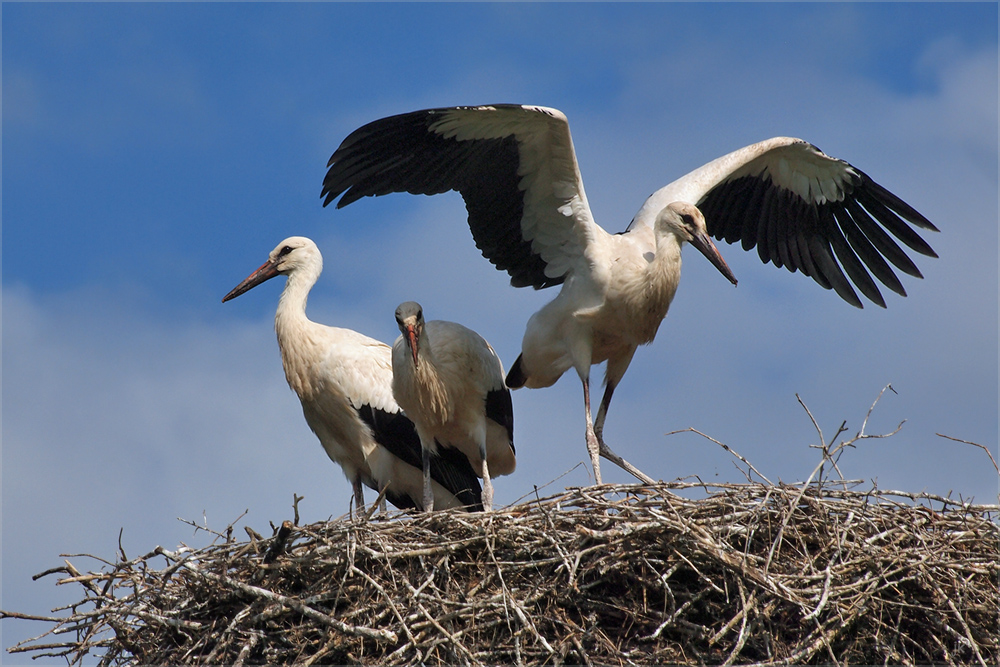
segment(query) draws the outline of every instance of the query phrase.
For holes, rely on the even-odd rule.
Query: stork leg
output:
[[[604,395],[600,404],[594,426],[595,435],[600,443],[604,443],[603,436],[603,430],[608,408],[616,385],[608,383],[606,386]]]
[[[586,444],[594,472],[595,484],[602,485],[602,477],[600,469],[600,442],[595,432],[591,409],[590,396],[590,370],[592,362],[592,348],[593,332],[588,329],[583,329],[573,336],[570,342],[570,357],[583,385],[586,423]],[[532,323],[529,321],[529,331]],[[536,313],[532,320],[539,315]],[[525,338],[529,335],[526,331]]]
[[[386,496],[390,481],[387,480],[385,484],[383,484],[380,490],[379,497],[379,508],[382,515],[386,515],[387,513]]]
[[[657,482],[644,473],[626,460],[618,455],[602,440],[599,441],[600,455],[616,464],[621,468],[634,476],[645,484],[653,485]]]
[[[609,384],[606,389],[599,411],[596,425],[594,426],[595,434],[595,438],[597,441],[600,455],[614,463],[637,478],[644,483],[651,485],[657,482],[614,452],[604,441],[602,436],[604,419],[614,390],[614,386]]]
[[[433,510],[434,498],[431,483],[431,473],[430,469],[431,453],[426,447],[422,447],[423,475],[424,488],[423,489],[423,503],[425,512],[430,512]]]
[[[356,476],[352,481],[355,509],[359,516],[364,516],[364,508],[363,485],[360,476]]]
[[[636,347],[632,346],[622,354],[610,357],[607,363],[605,374],[605,392],[599,408],[595,423],[595,432],[599,442],[603,443],[603,432],[604,424],[613,393],[626,371],[633,357]]]
[[[631,348],[624,356],[609,359],[606,372],[606,386],[593,429],[598,445],[600,455],[608,459],[646,484],[655,484],[654,480],[630,463],[619,456],[604,442],[603,435],[604,424],[609,406],[616,386],[623,376],[634,354],[635,348]]]
[[[482,461],[482,469],[483,487],[482,496],[484,511],[491,512],[493,503],[493,488],[488,468],[486,445],[484,436],[479,448]]]
[[[583,386],[585,407],[586,423],[586,443],[593,467],[595,478],[595,483],[599,485],[603,484],[600,469],[601,442],[597,438],[591,415],[589,380],[589,375],[582,378]]]

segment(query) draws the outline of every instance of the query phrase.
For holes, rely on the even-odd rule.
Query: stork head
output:
[[[270,253],[267,261],[226,295],[221,301],[225,302],[238,296],[258,285],[278,275],[289,275],[300,269],[306,269],[314,281],[322,270],[322,255],[314,242],[306,237],[293,236],[282,241]]]
[[[415,368],[418,366],[418,359],[419,343],[424,325],[424,318],[420,304],[409,300],[399,305],[395,312],[395,318],[402,336],[411,352]]]
[[[673,234],[681,244],[689,243],[701,252],[732,284],[736,285],[737,281],[732,272],[709,236],[705,219],[701,211],[695,206],[686,202],[677,201],[669,204],[661,210],[656,219],[654,229],[657,236],[665,234]]]

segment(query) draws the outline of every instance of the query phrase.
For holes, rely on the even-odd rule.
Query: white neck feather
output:
[[[657,235],[654,256],[640,276],[636,276],[639,281],[634,290],[626,290],[627,311],[631,313],[633,318],[630,325],[633,329],[635,338],[641,345],[652,341],[674,297],[680,277],[681,260],[681,246],[676,236],[672,234]]]
[[[309,292],[318,278],[318,272],[304,268],[292,272],[288,275],[285,287],[280,297],[275,317],[275,328],[286,378],[291,388],[303,399],[311,396],[317,388],[313,386],[307,360],[318,356],[312,350],[318,342],[309,334],[309,330],[320,325],[310,321],[306,315],[306,306]]]

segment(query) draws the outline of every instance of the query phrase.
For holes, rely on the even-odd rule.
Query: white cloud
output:
[[[918,66],[934,81],[935,94],[927,100],[927,107],[918,107],[915,120],[921,119],[922,112],[935,122],[930,129],[932,133],[954,141],[961,141],[973,146],[996,147],[998,135],[997,118],[997,102],[998,83],[996,75],[998,54],[995,47],[971,52],[953,37],[946,37],[928,46]],[[905,124],[899,131],[904,132],[911,127]]]
[[[3,92],[3,104],[5,121],[8,125],[8,133],[18,129],[38,127],[41,123],[42,106],[41,92],[34,76],[24,68],[9,67],[5,74],[5,80]]]

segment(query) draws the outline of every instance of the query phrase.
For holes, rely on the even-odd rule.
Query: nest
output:
[[[970,505],[942,497],[876,490],[860,491],[820,484],[672,484],[575,488],[488,514],[449,512],[339,519],[300,527],[287,520],[271,538],[234,539],[232,526],[203,549],[155,550],[136,559],[100,560],[99,570],[84,574],[71,564],[49,571],[81,585],[85,598],[52,618],[0,612],[4,616],[36,619],[49,625],[46,633],[10,649],[79,662],[89,653],[103,664],[544,664],[919,663],[996,665],[1000,657],[997,505]],[[695,500],[678,495],[697,485],[709,495]]]
[[[91,556],[101,567],[84,575],[70,562],[37,575],[64,574],[58,583],[81,584],[84,598],[51,617],[0,611],[0,617],[41,621],[49,628],[8,651],[66,658],[71,665],[96,656],[100,664],[652,664],[999,664],[1000,648],[1000,506],[972,504],[938,496],[860,487],[842,478],[839,457],[862,440],[894,435],[866,435],[867,416],[855,437],[841,441],[845,423],[827,443],[814,418],[823,457],[805,483],[773,484],[739,453],[706,435],[745,464],[746,484],[669,483],[575,488],[489,513],[446,512],[350,517],[299,527],[296,496],[293,521],[285,521],[267,540],[247,526],[248,541],[235,540],[233,523],[204,548],[157,549],[130,560],[121,549],[115,562]],[[986,452],[999,475],[1000,470],[987,447],[959,439]],[[696,489],[702,498],[681,495]]]

